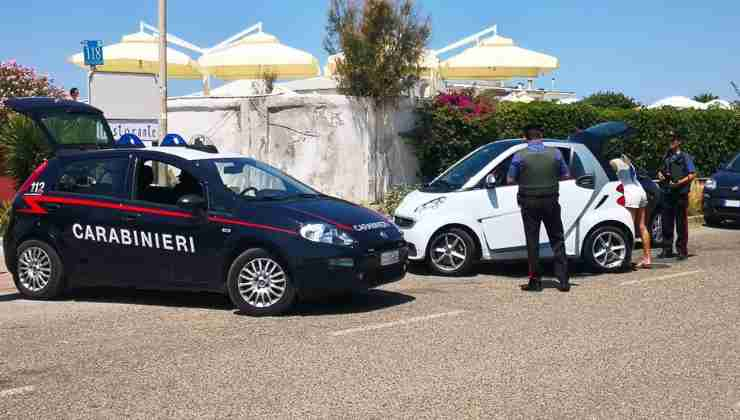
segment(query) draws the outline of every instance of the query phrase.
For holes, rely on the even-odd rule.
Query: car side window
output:
[[[107,197],[125,198],[127,194],[126,185],[126,178],[129,161],[128,156],[119,158],[89,159],[70,161],[62,164],[59,177],[54,190],[60,192],[95,195]]]
[[[175,206],[180,198],[186,195],[197,195],[206,198],[202,184],[188,171],[176,165],[156,160],[146,160],[138,162],[136,169],[134,195],[135,200],[158,204]]]

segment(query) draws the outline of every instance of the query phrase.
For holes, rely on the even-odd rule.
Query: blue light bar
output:
[[[140,148],[146,147],[142,140],[136,135],[130,133],[126,133],[119,138],[116,142],[116,146]]]
[[[187,142],[183,138],[183,137],[177,134],[171,133],[165,136],[160,145],[164,147],[181,146],[188,146]]]

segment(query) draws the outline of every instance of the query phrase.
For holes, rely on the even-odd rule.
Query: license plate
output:
[[[740,208],[740,200],[725,200],[724,203],[725,207],[729,207]]]
[[[399,250],[390,251],[381,253],[380,260],[380,266],[386,266],[395,264],[400,261],[400,254]]]

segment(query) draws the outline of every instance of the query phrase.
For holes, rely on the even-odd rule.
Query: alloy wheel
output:
[[[242,298],[250,305],[257,308],[267,308],[277,303],[284,296],[287,285],[287,277],[282,267],[275,261],[269,258],[256,258],[246,263],[242,268],[239,274],[238,283],[238,289]]]
[[[437,237],[430,248],[430,256],[435,266],[444,272],[453,272],[460,269],[464,265],[468,255],[468,250],[464,240],[459,236],[452,232],[447,232]]]
[[[32,292],[38,292],[43,290],[48,284],[51,278],[52,272],[52,265],[51,258],[45,250],[39,247],[34,246],[26,249],[20,256],[18,262],[18,274],[20,282],[22,286]]]
[[[627,253],[627,247],[624,238],[617,233],[610,231],[604,231],[597,236],[593,242],[592,249],[593,260],[603,268],[608,269],[618,268],[624,264]]]

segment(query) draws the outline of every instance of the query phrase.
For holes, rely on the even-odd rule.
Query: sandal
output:
[[[650,262],[646,262],[643,258],[639,263],[635,265],[635,268],[638,269],[649,269],[651,268],[651,264]]]

